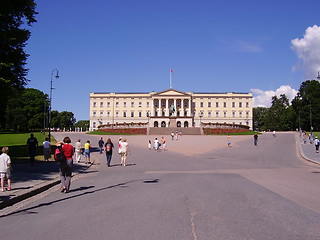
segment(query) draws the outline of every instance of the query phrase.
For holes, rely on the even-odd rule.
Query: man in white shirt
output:
[[[75,144],[75,158],[76,162],[80,163],[81,157],[81,141],[79,138],[78,140]]]

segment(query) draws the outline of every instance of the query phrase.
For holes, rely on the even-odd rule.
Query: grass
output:
[[[0,151],[3,146],[5,146],[9,147],[9,155],[13,163],[18,162],[29,162],[29,156],[27,147],[26,143],[28,138],[30,137],[30,133],[8,133],[4,134],[0,134]],[[33,132],[34,136],[37,138],[39,145],[37,152],[36,160],[39,161],[43,161],[43,143],[47,135],[44,135],[44,133],[37,132]],[[52,138],[51,145],[51,150],[52,154],[55,148],[54,145],[56,141],[51,135]]]

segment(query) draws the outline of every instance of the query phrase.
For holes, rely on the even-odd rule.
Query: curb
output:
[[[61,183],[60,177],[56,177],[56,178],[52,180],[46,181],[37,185],[31,190],[20,191],[22,192],[22,193],[9,199],[5,200],[2,202],[0,202],[0,210],[13,205],[17,203],[27,199],[45,191]],[[95,162],[95,158],[93,161],[85,170],[81,171],[78,172],[73,174],[72,178],[84,172],[91,167]]]
[[[305,155],[301,146],[300,140],[298,134],[296,134],[296,143],[298,146],[299,152],[301,157],[305,159],[305,160],[310,162],[316,164],[320,165],[320,162],[314,160],[309,158]]]

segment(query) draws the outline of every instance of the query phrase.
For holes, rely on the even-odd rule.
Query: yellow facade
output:
[[[95,130],[100,125],[106,124],[127,123],[145,123],[150,127],[199,127],[205,123],[222,123],[246,125],[252,129],[252,93],[201,93],[183,92],[173,89],[169,89],[161,92],[139,93],[90,93],[90,130]]]

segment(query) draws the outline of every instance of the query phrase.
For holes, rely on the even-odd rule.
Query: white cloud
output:
[[[297,95],[298,91],[294,89],[287,85],[282,85],[275,91],[272,90],[266,91],[258,89],[251,89],[251,91],[253,94],[253,106],[256,107],[261,106],[266,107],[270,107],[271,105],[272,97],[275,96],[280,97],[281,94],[285,94],[289,100],[290,104],[291,102],[291,100]]]
[[[292,46],[291,47],[297,56],[300,61],[297,65],[293,67],[293,71],[300,69],[304,72],[304,77],[307,79],[313,79],[317,76],[317,72],[320,71],[320,27],[314,25],[313,27],[309,27],[306,29],[304,37],[300,39],[296,38],[291,41]]]

